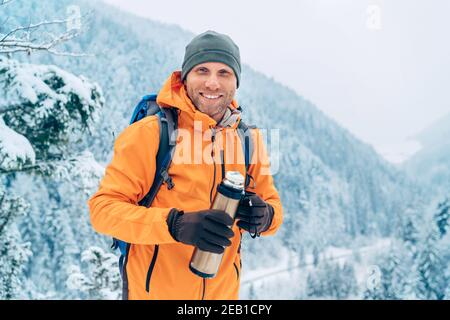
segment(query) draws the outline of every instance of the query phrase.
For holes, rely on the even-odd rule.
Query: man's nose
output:
[[[217,90],[220,86],[219,82],[218,81],[217,77],[213,76],[209,76],[205,83],[205,86],[209,89],[213,91]]]

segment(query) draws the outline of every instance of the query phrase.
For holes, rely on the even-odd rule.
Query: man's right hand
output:
[[[228,227],[232,225],[234,221],[225,211],[212,209],[185,213],[176,209],[172,209],[168,216],[167,221],[169,231],[174,239],[185,244],[192,245],[204,251],[220,254],[224,252],[224,247],[230,246],[232,241],[228,240],[233,237],[235,233]]]

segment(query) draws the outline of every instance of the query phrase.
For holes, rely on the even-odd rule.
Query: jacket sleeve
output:
[[[111,162],[106,168],[105,174],[100,183],[99,189],[88,201],[90,212],[91,224],[96,231],[116,238],[129,243],[140,244],[160,244],[177,242],[170,235],[166,221],[169,211],[173,208],[149,208],[138,206],[138,202],[147,194],[153,182],[156,168],[156,156],[159,145],[159,129],[157,117],[148,117],[126,128],[115,141],[113,158]]]
[[[261,132],[257,129],[253,129],[252,132],[254,144],[254,149],[252,159],[250,164],[249,173],[253,178],[253,181],[250,181],[250,185],[247,189],[254,192],[260,196],[261,198],[272,206],[274,210],[273,220],[269,229],[261,233],[261,235],[266,236],[275,234],[280,227],[283,221],[283,211],[280,198],[274,184],[273,178],[270,171],[270,162]]]

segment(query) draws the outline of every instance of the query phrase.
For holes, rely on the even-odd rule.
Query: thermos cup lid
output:
[[[244,184],[244,178],[242,174],[240,172],[236,171],[228,171],[226,174],[224,183],[227,184],[228,184],[233,187],[239,189],[243,188]]]

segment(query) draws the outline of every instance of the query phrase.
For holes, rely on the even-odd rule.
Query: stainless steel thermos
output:
[[[217,192],[211,208],[225,211],[227,213],[234,219],[239,203],[244,193],[244,177],[237,171],[228,171],[224,179],[217,188]],[[195,249],[190,262],[190,270],[195,274],[203,278],[213,278],[216,274],[219,268],[224,253],[218,254],[205,251],[195,248]]]

